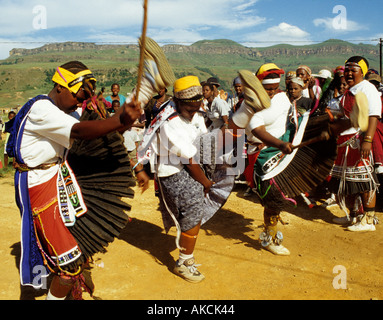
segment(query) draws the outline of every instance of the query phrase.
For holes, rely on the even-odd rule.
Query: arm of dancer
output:
[[[141,193],[144,193],[149,187],[149,183],[150,179],[146,172],[143,164],[138,162],[137,158],[135,157],[136,158],[130,160],[131,166],[133,168],[137,181],[138,185],[141,190]]]
[[[233,118],[229,119],[229,126],[228,126],[230,130],[226,130],[226,132],[230,132],[234,139],[235,140],[243,134],[243,128],[248,127],[251,131],[254,136],[262,141],[266,145],[280,149],[283,153],[288,154],[292,153],[292,143],[284,142],[276,138],[267,131],[263,121],[257,122],[257,125],[250,126],[249,124],[253,117],[254,111],[244,103],[243,103],[240,108],[235,114]],[[270,111],[265,110],[263,111],[271,113],[271,117],[273,120],[273,114],[272,110],[267,109]],[[224,127],[222,130],[224,134]],[[258,114],[262,113],[261,110]],[[225,137],[225,134],[222,135]]]
[[[202,170],[199,164],[195,162],[193,158],[190,158],[188,164],[184,164],[191,177],[203,185],[205,194],[209,193],[211,187],[214,183],[214,182],[208,179]]]
[[[312,99],[314,105],[315,103],[315,102],[318,98],[317,94],[318,93],[314,92],[314,86],[316,85],[316,81],[314,77],[311,77],[309,81],[309,83],[308,87],[310,99]],[[320,87],[315,87],[319,90]],[[319,94],[320,96],[320,93]]]
[[[85,121],[79,122],[73,125],[71,130],[70,139],[76,139],[91,140],[102,136],[114,131],[126,130],[131,127],[135,120],[141,115],[140,104],[137,102],[132,101],[132,102],[124,104],[122,108],[119,108],[115,115],[111,117],[104,120],[98,120],[99,124],[94,121]]]
[[[369,125],[364,137],[364,140],[361,146],[361,156],[366,159],[370,154],[372,147],[372,141],[374,137],[378,122],[379,121],[377,116],[370,116],[369,119]]]
[[[272,147],[278,148],[279,149],[285,154],[289,154],[293,152],[293,147],[291,143],[289,142],[285,142],[276,138],[272,135],[268,133],[265,126],[260,126],[256,128],[255,128],[251,131],[254,136],[259,139],[266,145]]]
[[[138,185],[141,190],[141,193],[145,192],[149,187],[149,180],[150,180],[148,176],[144,170],[145,169],[142,169],[135,172]]]

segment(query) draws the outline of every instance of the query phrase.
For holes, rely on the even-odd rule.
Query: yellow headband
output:
[[[71,72],[63,68],[59,67],[58,67],[52,79],[52,81],[66,88],[70,91],[76,94],[83,85],[84,80],[88,79],[91,80],[96,81],[91,71],[89,70],[85,70],[81,71],[76,74],[74,74]]]
[[[363,59],[358,62],[358,63],[362,70],[363,74],[363,75],[367,75],[366,74],[368,71],[368,67],[365,61],[365,59],[364,61]]]
[[[346,62],[346,66],[348,64],[356,63],[354,64],[357,64],[361,69],[364,77],[368,71],[368,67],[365,61],[365,60],[362,59],[358,62]]]

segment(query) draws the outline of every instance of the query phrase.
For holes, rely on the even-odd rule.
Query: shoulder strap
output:
[[[178,114],[173,104],[169,101],[162,105],[160,111],[152,122],[150,126],[146,130],[144,136],[141,142],[137,151],[137,157],[140,162],[144,160],[149,147],[157,131],[165,122],[174,118],[178,116]]]
[[[340,104],[343,108],[344,112],[347,117],[349,117],[352,110],[353,106],[355,103],[355,97],[351,92],[350,90],[347,90],[344,94],[341,100]]]

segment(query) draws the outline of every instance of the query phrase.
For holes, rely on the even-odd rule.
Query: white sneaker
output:
[[[371,224],[367,223],[363,223],[363,221],[362,221],[348,227],[347,229],[350,231],[356,232],[363,231],[375,231],[376,229],[374,224],[372,222]]]
[[[273,242],[272,241],[269,245],[264,247],[267,250],[276,255],[279,255],[286,256],[290,255],[290,251],[285,247],[281,244],[278,245]]]
[[[195,260],[194,257],[184,261],[181,265],[177,260],[176,265],[174,269],[175,274],[179,275],[181,277],[187,281],[194,283],[197,283],[205,279],[204,275],[200,273],[197,269],[197,266],[200,266],[195,264]]]

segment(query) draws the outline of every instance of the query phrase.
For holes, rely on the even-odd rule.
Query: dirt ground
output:
[[[310,209],[301,202],[297,208],[286,208],[281,217],[289,224],[280,227],[285,239],[284,244],[291,252],[290,256],[276,256],[262,249],[257,239],[263,222],[262,208],[255,196],[244,198],[245,185],[236,185],[226,204],[211,220],[202,227],[194,255],[201,271],[207,278],[199,284],[188,283],[171,272],[178,254],[174,241],[176,233],[174,227],[168,234],[164,233],[158,206],[158,200],[154,195],[153,182],[144,195],[137,192],[134,200],[129,200],[133,207],[130,215],[132,219],[120,236],[108,248],[108,253],[96,255],[92,274],[96,286],[95,295],[104,300],[308,300],[383,300],[383,274],[381,270],[383,263],[383,224],[378,225],[375,232],[352,233],[332,223],[332,218],[343,215],[337,206],[329,209],[317,208]],[[0,252],[2,259],[0,266],[0,300],[45,299],[46,290],[35,291],[20,287],[18,265],[20,254],[20,216],[14,201],[13,175],[0,176],[0,208],[1,222]],[[378,217],[383,221],[383,212],[377,212]],[[92,299],[89,295],[84,294],[86,300]]]

